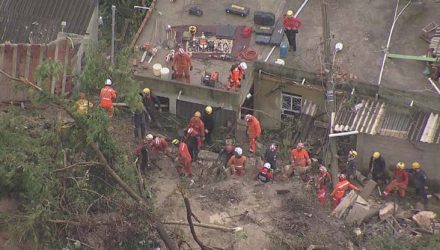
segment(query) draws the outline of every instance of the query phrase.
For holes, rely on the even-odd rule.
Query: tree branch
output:
[[[100,149],[95,141],[91,141],[90,145],[97,156],[99,160],[104,167],[105,171],[112,176],[115,180],[130,197],[141,205],[147,215],[147,219],[149,222],[156,230],[168,249],[173,250],[177,250],[177,247],[174,241],[171,239],[164,226],[153,212],[151,212],[147,206],[148,202],[144,198],[139,195],[125,182],[121,178],[112,168],[108,163],[104,155]],[[54,104],[62,109],[73,119],[75,123],[82,131],[86,135],[88,134],[88,130],[86,126],[66,107],[59,100],[55,98],[51,98],[50,101]],[[4,75],[11,80],[16,81],[22,84],[31,86],[33,88],[43,93],[44,91],[42,88],[34,84],[28,80],[22,77],[18,78],[12,76],[0,69],[0,73]]]
[[[202,250],[210,250],[213,248],[210,248],[204,245],[200,240],[197,235],[195,231],[194,225],[192,220],[193,214],[192,210],[191,209],[189,200],[186,196],[182,188],[180,188],[180,192],[184,200],[185,205],[187,213],[187,218],[188,224],[190,228],[191,233],[193,237],[193,238]]]
[[[79,167],[84,167],[98,165],[103,165],[99,162],[78,162],[68,166],[66,166],[66,167],[54,170],[53,173],[60,172],[68,170],[72,168]]]
[[[206,228],[211,229],[218,230],[226,232],[238,232],[243,230],[243,228],[242,227],[238,227],[232,228],[216,225],[212,224],[194,223],[193,222],[193,226]],[[178,225],[189,226],[189,224],[184,222],[174,221],[166,221],[162,223],[164,224],[171,225]]]

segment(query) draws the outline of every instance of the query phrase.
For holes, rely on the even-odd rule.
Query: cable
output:
[[[253,49],[246,48],[244,49],[240,52],[240,56],[244,59],[248,61],[252,61],[256,59],[257,57],[257,52]]]

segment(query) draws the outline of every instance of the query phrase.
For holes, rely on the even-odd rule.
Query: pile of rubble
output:
[[[388,202],[384,204],[381,204],[372,199],[367,199],[354,191],[351,191],[332,212],[332,216],[345,220],[346,223],[355,226],[360,226],[364,222],[368,220],[370,223],[364,225],[364,232],[358,227],[354,228],[354,234],[359,237],[368,231],[380,232],[378,228],[384,226],[389,228],[396,234],[405,235],[409,235],[414,237],[418,237],[422,234],[435,234],[440,233],[440,224],[435,213],[431,211],[426,211],[415,209],[404,210],[403,208],[399,207],[397,203],[393,202]],[[378,221],[376,223],[372,223],[374,218]]]

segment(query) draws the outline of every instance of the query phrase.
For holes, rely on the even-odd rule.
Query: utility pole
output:
[[[335,121],[336,106],[334,92],[333,69],[333,63],[331,59],[330,39],[331,41],[329,23],[327,15],[327,4],[324,0],[321,5],[322,16],[324,55],[324,83],[325,87],[326,101],[327,113],[330,120],[329,134],[333,134],[334,119]],[[332,175],[333,183],[336,184],[338,180],[338,171],[339,173],[337,150],[337,145],[336,138],[328,137],[329,142],[330,156],[327,152],[327,159],[330,158],[331,162],[331,171]]]
[[[115,53],[115,16],[116,6],[114,5],[113,4],[111,8],[112,10],[112,30],[111,47],[111,64],[114,65],[115,63],[114,55]]]

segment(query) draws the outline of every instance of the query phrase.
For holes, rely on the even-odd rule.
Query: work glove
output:
[[[190,69],[191,72],[193,70],[193,66],[191,64]]]
[[[243,78],[244,81],[246,78],[246,76],[244,74],[242,78]]]
[[[205,129],[205,133],[208,133],[209,132],[208,129]]]

